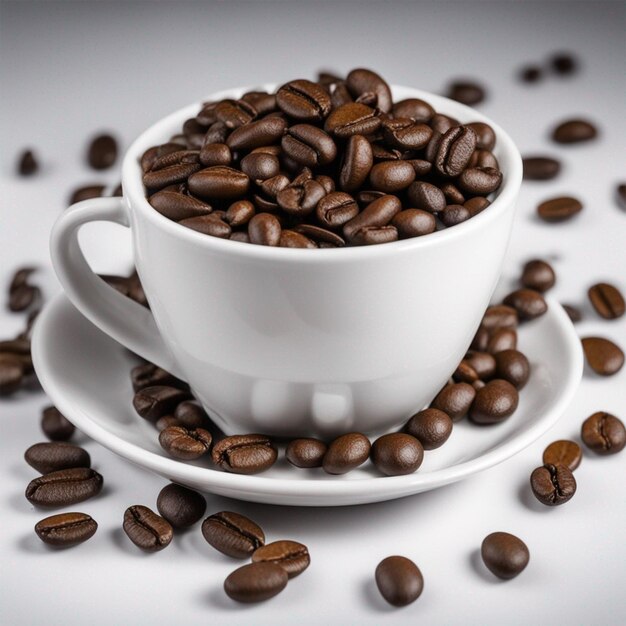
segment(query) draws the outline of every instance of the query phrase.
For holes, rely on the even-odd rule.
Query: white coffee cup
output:
[[[436,110],[464,122],[483,121],[493,126],[498,140],[494,151],[505,178],[491,206],[465,223],[425,236],[381,245],[319,250],[274,248],[214,238],[188,229],[162,216],[146,201],[138,159],[149,146],[162,143],[179,131],[183,122],[197,113],[199,104],[191,105],[159,121],[136,139],[124,158],[122,177],[124,196],[94,199],[77,203],[60,216],[50,237],[53,265],[70,300],[96,326],[138,354],[186,380],[213,419],[227,434],[253,432],[284,436],[331,435],[353,431],[376,433],[397,427],[432,399],[455,369],[469,345],[498,280],[509,238],[522,175],[521,156],[509,136],[488,118],[455,101],[407,87],[393,87],[394,100],[415,97],[429,101]],[[91,271],[78,245],[79,226],[92,221],[111,221],[131,228],[136,266],[150,305],[150,311],[121,295]],[[211,99],[237,98],[247,90],[237,89],[212,95]]]

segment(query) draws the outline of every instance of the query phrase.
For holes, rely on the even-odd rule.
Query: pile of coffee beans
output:
[[[156,211],[183,226],[208,235],[261,245],[300,248],[328,248],[385,243],[424,235],[468,220],[491,204],[487,197],[499,189],[503,177],[493,153],[497,136],[488,124],[477,122],[466,124],[436,112],[428,102],[414,98],[394,102],[387,82],[371,70],[355,68],[344,78],[324,74],[315,82],[299,78],[280,86],[274,94],[254,90],[234,99],[205,103],[196,116],[183,123],[182,132],[163,144],[149,148],[140,159],[148,201]],[[449,96],[469,104],[483,100],[483,89],[473,83],[453,83]]]

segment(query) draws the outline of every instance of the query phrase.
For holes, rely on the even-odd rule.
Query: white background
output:
[[[3,291],[15,266],[36,263],[43,269],[36,277],[49,297],[59,289],[49,267],[46,239],[73,186],[100,181],[117,185],[117,169],[101,174],[89,171],[81,160],[89,134],[104,129],[114,129],[124,147],[144,128],[163,115],[219,89],[310,76],[322,67],[344,72],[355,66],[372,66],[392,82],[440,92],[451,77],[479,77],[489,88],[489,98],[479,109],[507,128],[523,153],[548,151],[562,157],[565,169],[556,182],[524,184],[505,274],[513,280],[524,260],[538,255],[551,260],[558,274],[557,298],[582,306],[586,320],[578,326],[581,335],[600,334],[626,344],[626,320],[602,321],[586,304],[585,289],[598,280],[610,280],[626,291],[626,213],[614,204],[614,185],[624,180],[625,3],[324,3],[26,3],[3,3],[0,24],[1,117],[0,286]],[[27,503],[22,491],[35,474],[22,459],[24,449],[42,439],[38,416],[47,399],[40,393],[0,401],[0,555],[0,624],[74,624],[382,624],[622,624],[626,622],[625,453],[609,459],[586,455],[576,474],[579,490],[572,502],[553,510],[534,503],[527,486],[529,473],[540,461],[544,445],[557,438],[577,438],[582,420],[599,409],[626,418],[626,368],[608,380],[587,372],[576,397],[557,425],[537,443],[501,465],[464,482],[404,500],[354,508],[301,509],[254,505],[208,496],[208,513],[228,509],[247,513],[264,527],[269,539],[292,538],[306,542],[312,554],[312,567],[276,598],[261,606],[243,607],[230,602],[222,592],[222,580],[237,564],[208,547],[197,528],[178,537],[167,550],[155,555],[140,554],[121,532],[122,513],[132,503],[152,505],[164,481],[132,466],[80,435],[75,441],[85,446],[107,482],[103,495],[78,507],[99,520],[99,531],[88,543],[67,551],[49,551],[31,531],[42,514]],[[384,557],[398,552],[415,560],[425,574],[425,590],[418,602],[403,610],[390,609],[377,595],[373,581],[374,566]],[[529,567],[518,579],[503,583],[490,576],[476,557],[483,536],[498,529],[523,537],[532,552]],[[584,65],[579,75],[568,79],[550,78],[534,86],[519,85],[514,76],[521,63],[542,61],[555,49],[574,49]],[[97,271],[123,271],[127,240],[112,229],[97,228],[85,237]],[[600,125],[600,139],[592,144],[560,148],[550,143],[547,133],[555,122],[571,115],[587,115]],[[537,201],[564,193],[580,196],[586,208],[575,220],[555,227],[538,222],[533,211]],[[14,175],[14,156],[26,145],[35,146],[44,166],[36,178],[21,180]],[[0,337],[19,332],[23,319],[1,308]]]

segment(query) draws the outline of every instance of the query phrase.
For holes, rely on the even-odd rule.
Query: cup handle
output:
[[[181,374],[171,352],[164,342],[158,330],[153,316],[149,310],[118,292],[91,270],[79,246],[78,237],[79,228],[84,224],[95,221],[109,221],[129,228],[130,224],[124,199],[119,196],[90,199],[74,204],[58,218],[52,230],[50,243],[52,264],[66,294],[79,311],[104,332],[134,352],[180,378]]]

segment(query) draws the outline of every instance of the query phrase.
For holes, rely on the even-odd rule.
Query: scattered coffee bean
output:
[[[310,564],[310,555],[306,546],[298,542],[290,540],[281,540],[259,547],[252,555],[252,562],[267,562],[276,564],[283,568],[287,573],[289,578],[294,578],[304,571]]]
[[[615,416],[606,412],[596,412],[585,420],[582,425],[581,434],[582,439],[585,445],[598,454],[603,455],[609,455],[618,453],[623,450],[626,445],[626,429],[622,421]]]
[[[402,556],[391,556],[382,560],[378,565],[375,572],[375,578],[378,589],[385,600],[393,606],[400,607],[410,604],[419,598],[423,590],[424,584],[422,573],[412,560]]]
[[[624,354],[620,347],[610,340],[600,337],[587,337],[582,339],[583,350],[588,364],[595,373],[604,376],[610,376],[615,374],[623,368],[624,360]]]
[[[458,421],[468,414],[470,407],[476,396],[476,390],[469,384],[465,383],[447,384],[438,394],[431,403],[431,408],[439,409],[448,415],[454,422]]]
[[[146,387],[137,392],[133,399],[133,405],[137,413],[145,419],[150,421],[155,422],[161,417],[172,412],[180,403],[190,398],[189,392],[178,388],[164,385],[153,385],[155,386]]]
[[[452,377],[455,382],[463,382],[471,384],[479,379],[478,374],[470,364],[463,359],[453,374]]]
[[[209,452],[212,441],[212,437],[209,431],[202,428],[190,429],[177,425],[173,425],[167,427],[160,432],[159,437],[159,442],[162,448],[171,456],[178,459],[187,460],[191,460],[199,458]]]
[[[162,517],[170,523],[175,528],[186,528],[193,525],[202,518],[206,510],[206,502],[204,497],[198,492],[183,486],[172,483],[163,488],[160,492],[157,499],[157,508]]]
[[[267,562],[258,562],[242,566],[230,574],[224,582],[224,590],[231,599],[243,603],[253,603],[263,601],[273,597],[279,593],[286,587],[288,580],[288,573],[278,564]]]
[[[618,205],[624,210],[626,210],[626,184],[621,184],[616,187],[616,196]]]
[[[154,552],[159,551],[167,547],[170,543],[173,537],[173,529],[170,523],[147,507],[142,505],[134,505],[125,510],[123,521],[123,527],[124,531],[130,540],[138,547],[147,552]]]
[[[556,281],[555,273],[550,264],[542,260],[537,259],[529,261],[525,264],[520,281],[523,287],[544,293],[553,287]]]
[[[269,469],[275,462],[277,458],[277,451],[270,439],[264,435],[254,434],[247,435],[236,435],[225,438],[215,444],[212,451],[213,462],[222,469],[229,472],[241,474],[255,474]]]
[[[95,533],[98,527],[98,523],[88,515],[80,512],[68,512],[47,517],[38,522],[35,526],[35,531],[38,537],[46,544],[59,547],[69,547],[82,543],[92,537]]]
[[[233,558],[244,559],[249,557],[259,548],[265,544],[265,536],[263,530],[255,523],[243,515],[232,512],[224,511],[212,515],[205,519],[202,525],[202,533],[206,541],[217,550]]]
[[[569,144],[585,142],[596,138],[598,132],[595,126],[590,122],[586,120],[572,119],[563,122],[556,126],[552,133],[552,139],[556,142],[562,144]]]
[[[506,580],[512,579],[521,573],[527,567],[529,560],[529,550],[525,543],[517,537],[511,534],[504,532],[494,532],[487,536],[483,541],[481,547],[481,553],[482,559],[488,569],[497,577]]]
[[[509,417],[516,410],[519,400],[519,395],[517,390],[511,383],[506,380],[500,379],[493,379],[487,383],[484,387],[475,392],[476,396],[471,406],[469,413],[469,417],[474,423],[481,424],[493,424],[498,423]]]
[[[493,331],[488,340],[486,347],[486,352],[493,355],[506,350],[515,350],[517,346],[517,333],[514,329],[508,328],[500,328]]]
[[[322,466],[325,472],[337,475],[344,474],[354,469],[362,464],[368,459],[371,449],[371,445],[369,440],[364,434],[354,432],[346,434],[339,437],[332,441],[324,457]]]
[[[98,184],[90,184],[92,185],[83,186],[76,188],[71,194],[69,200],[69,206],[87,199],[100,197],[104,194],[105,186]]]
[[[581,448],[576,442],[568,440],[558,440],[548,445],[544,451],[543,456],[543,461],[544,465],[556,465],[560,464],[566,466],[569,470],[573,471],[579,467],[582,459],[582,452]]]
[[[561,222],[572,218],[582,210],[583,206],[581,202],[575,198],[571,197],[558,197],[543,202],[538,205],[537,210],[539,217],[543,220],[550,223]]]
[[[552,56],[550,60],[550,64],[555,73],[562,75],[569,75],[576,72],[578,68],[578,63],[575,57],[569,53],[563,52],[562,53],[558,53]]]
[[[547,506],[555,506],[560,505],[570,500],[576,492],[576,481],[571,470],[564,465],[545,464],[541,467],[536,468],[531,475],[530,482],[532,491],[536,498],[543,504]]]
[[[457,81],[450,84],[448,91],[446,95],[450,98],[457,101],[470,106],[481,103],[485,98],[485,91],[483,87],[475,82],[465,81]]]
[[[70,439],[76,429],[73,424],[63,416],[57,408],[53,406],[48,406],[42,410],[41,425],[41,429],[48,438],[53,441],[66,441]]]
[[[30,176],[34,174],[39,168],[39,164],[32,150],[28,149],[23,151],[20,155],[18,162],[17,170],[20,176]]]
[[[86,500],[96,495],[101,491],[103,482],[102,476],[91,468],[70,468],[49,473],[31,481],[27,487],[25,493],[26,497],[32,504],[43,507],[50,507],[65,506]]]
[[[322,466],[323,459],[327,449],[327,445],[323,442],[317,439],[309,438],[301,438],[290,441],[286,449],[286,459],[293,465],[300,468],[314,468]]]
[[[529,65],[521,69],[519,76],[522,81],[526,83],[535,83],[539,81],[542,77],[542,71],[540,67],[533,65]]]
[[[572,305],[566,304],[561,304],[563,308],[572,322],[572,323],[576,323],[582,321],[582,314],[579,308]]]
[[[371,459],[377,469],[382,473],[388,476],[404,475],[415,472],[423,462],[424,450],[419,440],[410,434],[402,433],[391,433],[382,436],[375,440],[371,447]]]
[[[504,304],[512,307],[516,310],[520,320],[531,320],[541,316],[547,311],[547,304],[542,296],[539,292],[532,289],[522,288],[511,293],[504,298]]]
[[[557,177],[561,169],[561,162],[551,157],[539,156],[533,156],[523,158],[523,176],[524,180],[537,180],[535,181],[551,180]]]
[[[493,355],[487,352],[485,352],[470,350],[465,356],[465,361],[471,366],[478,376],[479,379],[485,381],[494,376],[496,367],[495,359]]]
[[[8,353],[0,353],[0,397],[11,395],[16,392],[21,388],[24,378],[24,365],[19,355]]]
[[[38,443],[31,446],[25,451],[24,458],[28,464],[42,474],[46,474],[61,470],[80,467],[86,468],[90,468],[90,457],[87,451],[82,448],[66,442],[49,442],[44,443]]]
[[[623,316],[626,308],[624,298],[619,290],[614,285],[607,283],[598,283],[589,288],[588,292],[589,300],[598,314],[605,319],[616,319]]]
[[[435,408],[428,408],[417,413],[409,419],[404,428],[405,432],[414,437],[420,442],[424,450],[432,450],[440,447],[448,440],[453,428],[453,423],[450,417],[444,412]]]
[[[103,134],[94,138],[91,142],[89,146],[87,158],[89,164],[93,169],[100,170],[106,169],[113,165],[117,158],[118,147],[115,138],[108,134]]]
[[[494,355],[496,362],[496,370],[495,374],[497,378],[505,380],[512,384],[518,390],[522,389],[528,381],[530,374],[530,365],[526,356],[521,352],[514,349],[499,351]]]
[[[515,329],[518,325],[518,312],[512,306],[500,305],[493,305],[488,307],[482,319],[481,326],[490,332],[491,332],[499,328],[510,328]]]

